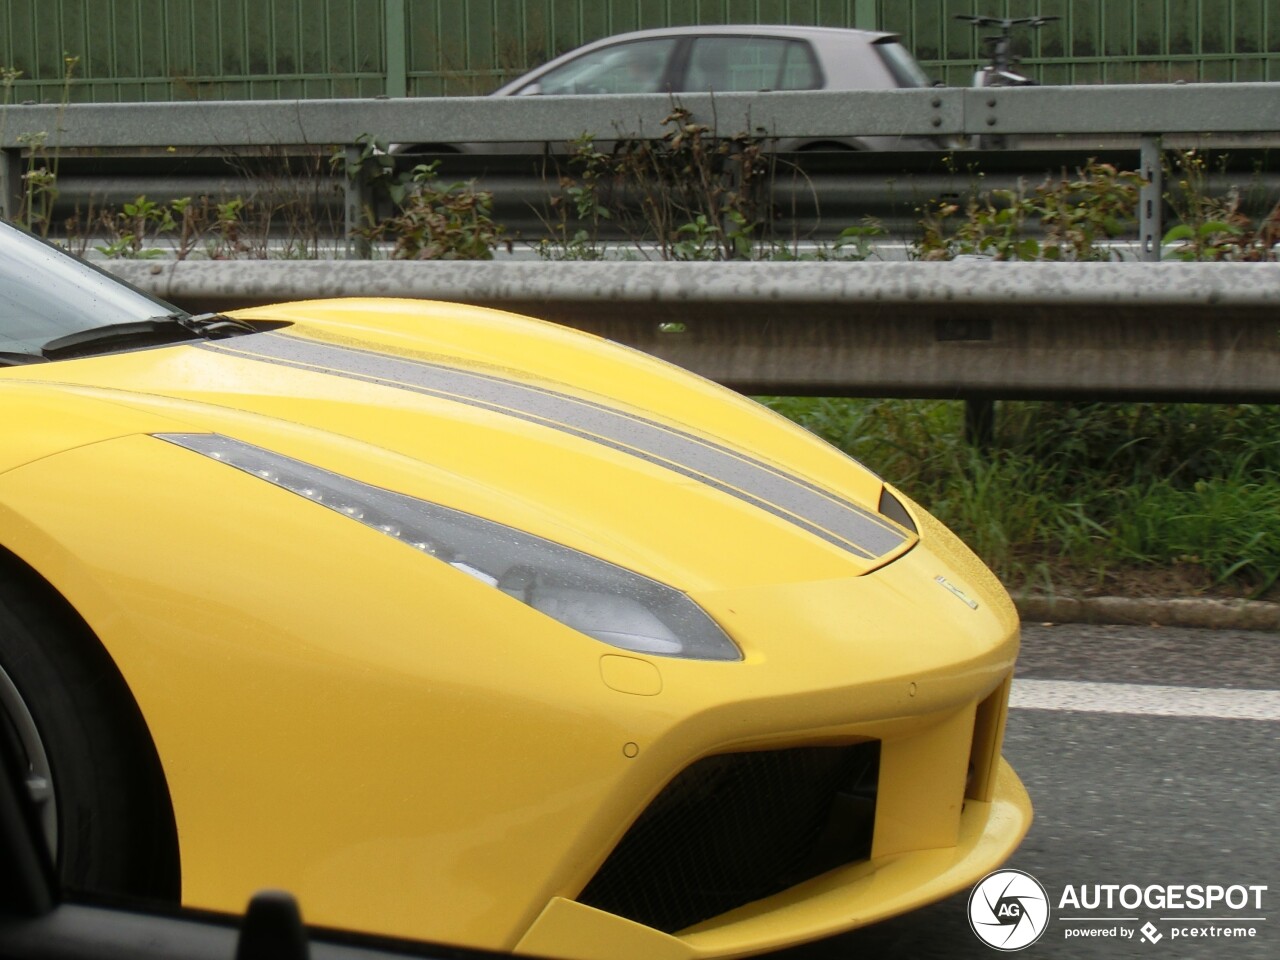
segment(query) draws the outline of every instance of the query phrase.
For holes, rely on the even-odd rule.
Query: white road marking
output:
[[[1014,679],[1010,701],[1011,708],[1021,709],[1161,716],[1280,721],[1280,691],[1201,688],[1112,683]]]

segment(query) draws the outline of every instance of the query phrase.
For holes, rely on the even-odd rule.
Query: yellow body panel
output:
[[[876,515],[882,482],[852,461],[760,407],[650,358],[568,330],[475,308],[388,300],[261,307],[242,316],[296,323],[268,336],[288,360],[265,362],[245,337],[210,347],[185,345],[11,369],[0,374],[0,398],[31,412],[31,426],[0,437],[0,543],[35,569],[71,602],[115,660],[140,707],[164,767],[178,826],[186,904],[233,911],[264,886],[293,890],[313,923],[570,957],[706,957],[750,954],[838,931],[934,900],[978,879],[1017,846],[1031,815],[1025,792],[997,756],[1019,628],[1008,598],[974,556],[912,504],[920,536]],[[629,826],[678,771],[705,757],[731,752],[881,741],[873,856],[671,936],[573,902]],[[361,481],[497,521],[607,560],[687,592],[742,649],[741,662],[711,662],[640,655],[604,645],[373,529],[257,478],[146,434],[217,432]],[[738,468],[763,491],[787,483],[810,501],[852,503],[853,527],[889,545],[865,551],[735,485]],[[356,360],[383,355],[495,384],[494,402],[433,392],[379,360],[366,376]],[[515,384],[548,409],[584,410],[580,424],[501,408]],[[610,423],[635,423],[660,453],[609,439]],[[663,444],[690,454],[698,469],[666,461]],[[294,359],[336,356],[335,366]]]

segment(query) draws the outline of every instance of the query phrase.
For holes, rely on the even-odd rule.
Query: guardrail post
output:
[[[23,196],[22,181],[22,159],[20,150],[12,149],[0,149],[0,216],[13,222],[17,217],[21,208]]]
[[[344,148],[345,170],[344,197],[344,226],[347,259],[370,259],[372,252],[372,241],[357,235],[356,230],[366,224],[366,212],[372,209],[373,201],[372,189],[360,165],[362,150],[361,146],[348,144]]]
[[[1143,261],[1159,261],[1161,257],[1163,198],[1163,160],[1161,138],[1148,136],[1141,139],[1140,172],[1145,184],[1140,191],[1140,244]]]
[[[964,400],[964,433],[966,442],[980,451],[985,452],[990,449],[994,442],[995,424],[995,400],[986,397],[978,398],[969,397]]]

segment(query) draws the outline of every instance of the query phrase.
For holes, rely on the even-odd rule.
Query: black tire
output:
[[[398,147],[395,151],[396,155],[408,154],[413,155],[427,154],[434,155],[457,155],[461,152],[454,146],[446,144],[415,144],[403,147]]]
[[[12,557],[0,554],[0,732],[18,746],[20,761],[33,769],[37,783],[47,778],[56,810],[56,835],[48,836],[55,846],[58,872],[65,890],[97,897],[123,897],[177,903],[180,893],[180,875],[175,821],[158,757],[139,710],[108,653],[55,590]]]
[[[796,152],[801,153],[851,153],[860,152],[856,146],[836,141],[817,141],[800,146]]]

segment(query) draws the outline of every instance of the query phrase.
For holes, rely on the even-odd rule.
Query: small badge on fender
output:
[[[935,581],[941,585],[959,599],[972,609],[976,610],[980,606],[977,602],[969,598],[961,589],[941,575],[935,577]]]

